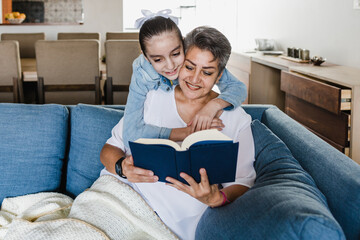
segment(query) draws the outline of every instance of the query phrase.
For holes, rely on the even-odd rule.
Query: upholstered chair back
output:
[[[127,96],[133,70],[132,65],[133,61],[138,57],[141,51],[139,45],[138,40],[109,40],[105,42],[106,64],[106,73],[107,77],[105,91],[105,100],[107,104],[126,104]]]
[[[19,43],[16,41],[0,41],[0,102],[16,102],[23,101],[23,99],[20,99],[20,94],[22,95],[21,70],[20,58],[19,51]],[[19,88],[21,89],[21,94],[19,89]],[[21,84],[21,86],[18,85]]]
[[[127,40],[131,39],[138,40],[139,38],[139,33],[137,32],[107,32],[106,35],[106,40],[122,40],[120,39]]]
[[[96,32],[63,32],[59,32],[57,36],[57,39],[60,40],[80,39],[93,39],[100,40],[100,33]]]
[[[41,40],[45,40],[45,33],[2,33],[1,36],[1,40],[15,40],[19,42],[20,52],[20,57],[23,58],[35,58],[35,45],[36,41]]]
[[[100,104],[100,90],[99,79],[100,71],[100,42],[97,40],[63,40],[47,41],[45,40],[36,42],[36,49],[37,71],[39,82],[39,87],[38,91],[40,103],[49,103],[72,104],[82,103],[95,104]],[[41,93],[41,85],[43,85],[43,93]]]

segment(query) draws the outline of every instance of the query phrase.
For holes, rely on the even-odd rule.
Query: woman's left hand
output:
[[[223,197],[218,188],[217,184],[210,185],[206,171],[203,167],[199,170],[201,177],[201,182],[197,183],[192,177],[185,173],[180,173],[180,176],[184,179],[190,184],[188,185],[183,183],[171,177],[167,177],[166,180],[171,183],[166,183],[166,184],[186,193],[197,199],[207,205],[211,207],[216,207],[221,205],[223,201]]]

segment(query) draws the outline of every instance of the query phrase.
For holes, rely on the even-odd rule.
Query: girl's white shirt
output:
[[[194,239],[197,225],[202,215],[208,206],[187,194],[167,185],[163,182],[149,183],[132,183],[116,175],[117,178],[133,187],[147,202],[157,213],[164,223],[175,233],[182,239]],[[220,117],[225,126],[222,132],[234,140],[234,142],[239,142],[239,147],[238,158],[235,182],[221,184],[225,187],[235,184],[239,184],[249,187],[253,186],[256,175],[253,165],[255,152],[253,138],[251,130],[251,116],[246,113],[240,106],[232,111],[224,111]],[[178,114],[175,100],[174,91],[165,92],[152,90],[148,92],[144,107],[144,119],[145,123],[168,128],[179,128],[187,126]],[[123,127],[123,118],[112,130],[112,137],[108,139],[107,143],[123,150],[126,155],[131,155],[130,148],[125,148],[122,137]],[[111,174],[105,168],[100,174]]]

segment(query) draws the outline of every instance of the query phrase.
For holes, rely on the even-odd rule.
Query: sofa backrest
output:
[[[69,114],[68,110],[65,106],[49,104],[50,105],[32,105],[4,103],[0,103],[0,189],[0,205],[4,198],[17,196],[45,191],[58,191],[61,181],[63,162],[65,156],[66,142],[68,131],[68,118]]]
[[[78,104],[77,106],[69,108],[70,112],[70,147],[67,164],[66,189],[66,193],[71,196],[75,197],[86,189],[90,187],[99,176],[101,171],[104,167],[100,161],[100,152],[105,143],[111,136],[111,130],[119,121],[122,117],[124,113],[121,106],[117,108],[113,108],[82,104]]]

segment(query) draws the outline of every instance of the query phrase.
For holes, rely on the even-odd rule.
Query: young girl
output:
[[[144,102],[149,91],[155,89],[160,89],[164,91],[170,91],[177,82],[179,71],[183,64],[184,60],[184,51],[183,38],[180,30],[172,19],[162,16],[157,16],[149,19],[144,22],[140,29],[139,36],[139,42],[141,47],[142,53],[133,63],[133,72],[124,117],[124,130],[123,134],[124,142],[128,148],[128,141],[133,141],[139,138],[163,138],[170,139],[174,141],[181,141],[192,132],[212,128],[218,128],[221,130],[223,126],[221,120],[215,117],[219,110],[229,110],[240,105],[246,98],[247,92],[246,87],[243,83],[239,81],[225,69],[218,84],[221,95],[208,103],[202,109],[185,128],[171,128],[158,127],[153,125],[145,124],[143,117],[144,109]]]

